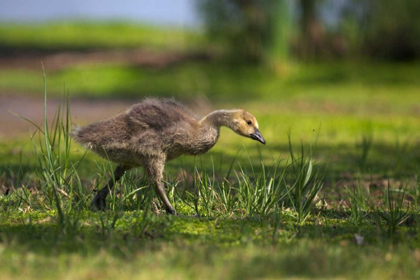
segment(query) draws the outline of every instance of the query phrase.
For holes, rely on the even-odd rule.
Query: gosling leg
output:
[[[158,160],[154,159],[155,160],[150,160],[148,165],[144,167],[146,168],[145,169],[149,178],[150,183],[152,183],[156,194],[162,202],[164,205],[165,209],[168,214],[176,214],[175,210],[169,201],[167,197],[165,187],[163,181],[162,183],[163,175],[163,171],[165,162],[163,158]]]
[[[107,196],[113,188],[115,183],[123,176],[125,172],[129,168],[120,165],[115,169],[113,178],[110,179],[106,186],[99,190],[93,199],[91,203],[91,209],[95,211],[97,210],[102,211],[106,209],[106,198]]]
[[[154,188],[155,192],[163,203],[165,207],[166,212],[169,214],[176,214],[176,212],[175,210],[169,201],[169,200],[167,197],[164,185],[165,184],[161,181],[154,183]]]

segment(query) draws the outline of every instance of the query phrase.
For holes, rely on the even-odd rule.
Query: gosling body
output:
[[[92,202],[92,209],[105,209],[105,198],[114,185],[114,181],[118,181],[122,177],[126,170],[140,166],[144,167],[149,180],[163,203],[167,212],[172,214],[176,212],[167,198],[162,180],[165,163],[182,155],[188,155],[197,156],[205,153],[215,145],[220,135],[220,126],[227,126],[240,135],[251,138],[265,144],[264,140],[259,131],[257,122],[254,116],[243,110],[217,110],[202,118],[197,117],[182,105],[171,99],[146,99],[141,102],[132,106],[124,112],[109,119],[93,123],[84,127],[78,127],[74,129],[71,135],[75,141],[104,158],[119,164],[114,173],[114,178],[109,181],[108,185],[99,191]]]

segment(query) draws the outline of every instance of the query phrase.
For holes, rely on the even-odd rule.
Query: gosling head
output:
[[[231,129],[238,134],[242,136],[247,137],[260,142],[265,145],[266,142],[260,132],[258,123],[256,119],[253,115],[248,112],[244,110],[239,110],[233,114],[231,120],[232,124]]]

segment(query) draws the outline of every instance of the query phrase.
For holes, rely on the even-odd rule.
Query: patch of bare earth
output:
[[[76,51],[54,51],[50,52],[30,51],[18,51],[0,55],[0,69],[25,69],[40,70],[40,62],[42,61],[45,67],[49,71],[56,71],[80,64],[100,64],[123,65],[128,65],[140,67],[161,69],[179,64],[184,62],[206,60],[210,59],[210,54],[203,52],[156,51],[145,49],[135,49],[123,50],[98,50]]]
[[[17,95],[0,95],[0,140],[14,138],[25,135],[29,135],[36,130],[35,126],[14,114],[17,114],[33,122],[38,125],[42,125],[43,121],[43,111],[44,101],[42,97],[36,97]],[[115,114],[124,110],[134,102],[130,101],[90,100],[75,99],[71,101],[71,113],[73,123],[79,124],[85,124],[89,121],[94,121],[110,117]],[[47,117],[51,122],[61,101],[58,99],[49,99],[47,105]]]

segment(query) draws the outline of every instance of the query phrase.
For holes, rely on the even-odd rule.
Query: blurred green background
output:
[[[387,0],[277,0],[184,0],[174,5],[171,1],[112,3],[65,1],[32,3],[1,1],[0,23],[0,142],[4,166],[17,165],[15,155],[21,153],[29,139],[30,126],[9,112],[15,112],[36,122],[41,122],[43,87],[41,61],[46,71],[51,116],[63,93],[69,94],[74,124],[84,124],[111,116],[145,97],[151,96],[174,97],[202,116],[218,108],[244,108],[256,115],[268,144],[261,147],[224,129],[220,142],[203,161],[209,163],[211,157],[227,166],[240,149],[239,161],[249,158],[257,162],[261,160],[260,153],[267,163],[287,154],[289,131],[296,148],[302,143],[308,149],[311,144],[318,164],[328,166],[327,178],[335,182],[346,181],[349,176],[374,174],[380,178],[400,178],[415,173],[419,165],[420,63],[420,20],[416,13],[420,8],[420,2],[416,0],[391,1]],[[168,165],[168,170],[180,168],[181,161]],[[87,159],[100,160],[92,154]],[[83,153],[82,148],[73,153]]]
[[[409,220],[402,220],[397,239],[384,237],[382,225],[361,208],[355,212],[347,188],[364,187],[367,193],[380,196],[380,190],[409,187],[409,196],[405,202],[419,201],[420,135],[420,0],[414,0],[137,0],[115,1],[83,0],[0,0],[0,210],[0,279],[58,278],[83,279],[231,279],[296,277],[390,279],[419,278],[420,250],[418,235],[419,221],[417,206]],[[65,229],[58,227],[57,212],[46,200],[49,196],[39,174],[49,174],[36,156],[30,140],[36,128],[15,114],[42,125],[44,95],[43,66],[46,74],[48,98],[48,119],[51,123],[58,106],[68,95],[73,123],[80,125],[110,117],[146,97],[174,97],[200,116],[216,109],[243,108],[255,115],[267,145],[241,137],[223,127],[220,139],[213,149],[201,157],[182,157],[166,164],[165,179],[182,191],[188,186],[195,167],[203,174],[206,169],[219,178],[230,172],[232,182],[240,180],[234,172],[242,169],[250,178],[274,162],[290,163],[288,135],[298,156],[301,147],[313,156],[315,170],[325,175],[321,198],[306,224],[300,225],[292,221],[290,208],[280,209],[272,216],[235,216],[200,219],[151,214],[151,224],[136,211],[91,212],[87,210],[91,189],[103,186],[107,171],[105,161],[76,144],[71,145],[70,159],[78,171],[70,176],[90,193],[82,199],[71,189],[70,195],[85,202],[81,212],[77,206],[72,213],[75,217]],[[362,226],[353,225],[348,218],[356,212],[363,221]],[[125,183],[140,176],[142,170],[134,170]],[[27,200],[34,200],[41,208],[31,209]],[[230,191],[236,192],[235,186],[226,181]],[[67,205],[73,209],[73,200],[68,200]],[[133,191],[125,199],[137,196]],[[139,234],[139,224],[145,231]]]

